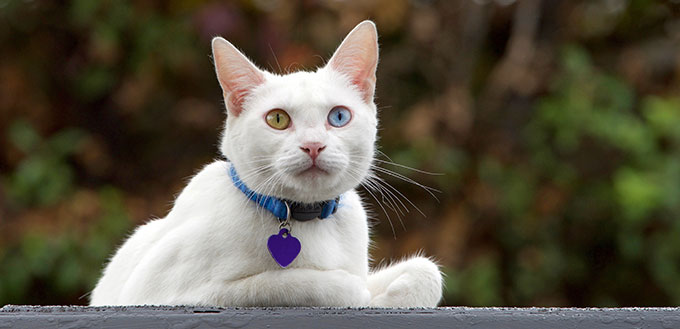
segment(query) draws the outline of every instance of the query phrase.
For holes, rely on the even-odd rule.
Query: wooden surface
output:
[[[336,308],[218,308],[151,306],[119,307],[45,306],[25,306],[7,305],[0,309],[0,328],[211,328],[215,327],[232,328],[433,328],[628,328],[680,328],[680,308],[535,308],[477,308],[459,307],[424,309],[378,309],[362,308],[358,309]]]

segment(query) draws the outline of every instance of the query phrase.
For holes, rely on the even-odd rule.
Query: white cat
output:
[[[168,215],[139,227],[112,258],[91,296],[91,305],[124,305],[157,304],[223,306],[324,306],[435,307],[442,296],[442,278],[437,266],[427,258],[415,257],[376,271],[369,271],[369,234],[366,211],[354,188],[368,176],[373,159],[377,128],[377,110],[373,101],[378,57],[377,33],[373,22],[364,21],[351,31],[326,66],[314,72],[298,72],[281,76],[258,69],[228,41],[218,37],[213,39],[212,45],[217,76],[223,90],[228,114],[221,149],[230,162],[216,161],[203,168],[180,194]],[[298,257],[293,237],[299,240],[301,247]]]

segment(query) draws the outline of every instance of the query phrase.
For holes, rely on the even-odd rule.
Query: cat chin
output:
[[[284,188],[280,189],[281,195],[274,195],[280,198],[299,202],[308,203],[318,202],[333,199],[355,187],[346,180],[342,180],[337,177],[332,177],[328,175],[321,175],[317,176],[305,175],[307,177],[293,177],[289,180]]]
[[[328,170],[320,168],[321,167],[316,166],[312,166],[299,172],[297,175],[300,179],[307,180],[323,180],[328,178],[330,174]]]

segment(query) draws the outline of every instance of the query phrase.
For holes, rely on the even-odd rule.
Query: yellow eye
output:
[[[288,114],[284,110],[278,109],[274,109],[269,111],[266,116],[266,120],[269,126],[275,129],[280,130],[287,129],[290,124],[290,118]]]

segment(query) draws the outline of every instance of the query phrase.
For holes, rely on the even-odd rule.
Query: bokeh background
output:
[[[381,122],[381,159],[442,175],[430,175],[387,164],[382,166],[440,191],[433,198],[425,190],[389,175],[382,176],[422,210],[424,216],[412,207],[400,220],[394,211],[381,209],[365,190],[375,215],[375,263],[422,251],[436,258],[446,273],[445,305],[498,306],[667,306],[680,304],[680,1],[630,0],[510,0],[216,1],[180,0],[168,1],[84,0],[62,1],[0,0],[0,304],[84,304],[108,256],[132,229],[152,217],[163,217],[190,176],[218,156],[217,143],[225,111],[210,59],[209,40],[218,34],[230,40],[262,67],[278,73],[321,66],[349,30],[362,19],[373,19],[379,28],[381,49],[377,91]]]

